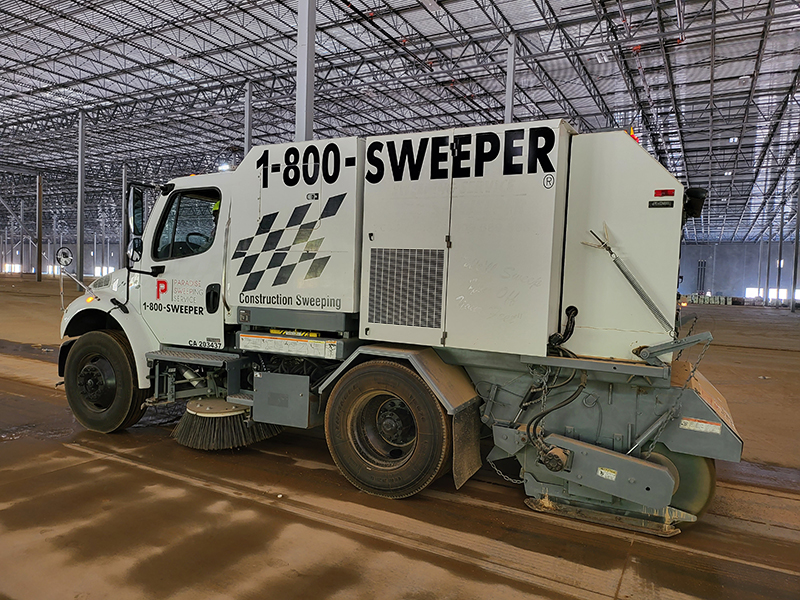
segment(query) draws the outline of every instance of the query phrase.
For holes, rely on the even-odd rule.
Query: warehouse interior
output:
[[[0,0],[0,574],[0,599],[76,597],[221,598],[306,597],[475,598],[490,595],[537,598],[795,598],[800,585],[800,464],[797,457],[797,376],[800,365],[800,1],[791,0],[231,0],[226,3],[130,0]],[[165,183],[182,176],[236,171],[251,148],[285,142],[412,133],[563,119],[580,134],[623,130],[685,187],[707,190],[702,211],[681,225],[678,299],[681,337],[709,330],[715,341],[685,351],[728,402],[745,446],[741,463],[717,463],[717,494],[704,521],[668,540],[533,512],[526,507],[513,470],[485,464],[460,493],[444,477],[412,500],[387,501],[360,493],[341,478],[318,430],[289,431],[237,453],[203,456],[171,443],[177,414],[159,406],[126,434],[108,436],[84,430],[70,414],[57,370],[63,308],[91,281],[129,266],[129,187],[138,186],[149,214]],[[29,561],[39,556],[55,576],[51,587],[40,581]],[[62,268],[55,254],[64,247],[75,262]]]

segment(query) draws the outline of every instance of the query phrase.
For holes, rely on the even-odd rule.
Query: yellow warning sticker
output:
[[[603,478],[611,481],[615,481],[617,476],[617,471],[609,468],[602,467],[598,467],[597,471],[597,475]]]

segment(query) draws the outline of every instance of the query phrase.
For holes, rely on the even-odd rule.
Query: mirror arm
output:
[[[85,292],[90,292],[89,287],[82,282],[75,276],[70,273],[62,266],[59,272],[66,275],[84,289]]]

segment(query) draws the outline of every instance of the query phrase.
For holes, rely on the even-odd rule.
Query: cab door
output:
[[[144,275],[140,278],[141,310],[143,318],[162,344],[216,349],[224,346],[223,331],[224,314],[221,305],[221,287],[224,257],[222,227],[217,227],[222,199],[220,191],[215,188],[174,190],[167,200],[154,229],[148,227],[141,264],[142,271],[163,270],[157,277]]]

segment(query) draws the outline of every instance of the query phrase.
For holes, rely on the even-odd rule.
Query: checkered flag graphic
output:
[[[256,289],[267,271],[276,271],[272,286],[283,285],[287,283],[297,267],[302,263],[310,262],[304,279],[313,279],[321,276],[331,256],[318,256],[324,238],[311,239],[315,229],[322,220],[335,216],[344,201],[346,194],[339,194],[328,199],[318,219],[305,222],[305,217],[313,204],[309,203],[295,207],[285,226],[281,228],[273,229],[280,212],[271,213],[262,217],[254,236],[239,240],[231,260],[242,260],[236,276],[248,275],[243,291],[248,292]],[[289,251],[302,244],[303,248],[297,262],[285,264]]]

